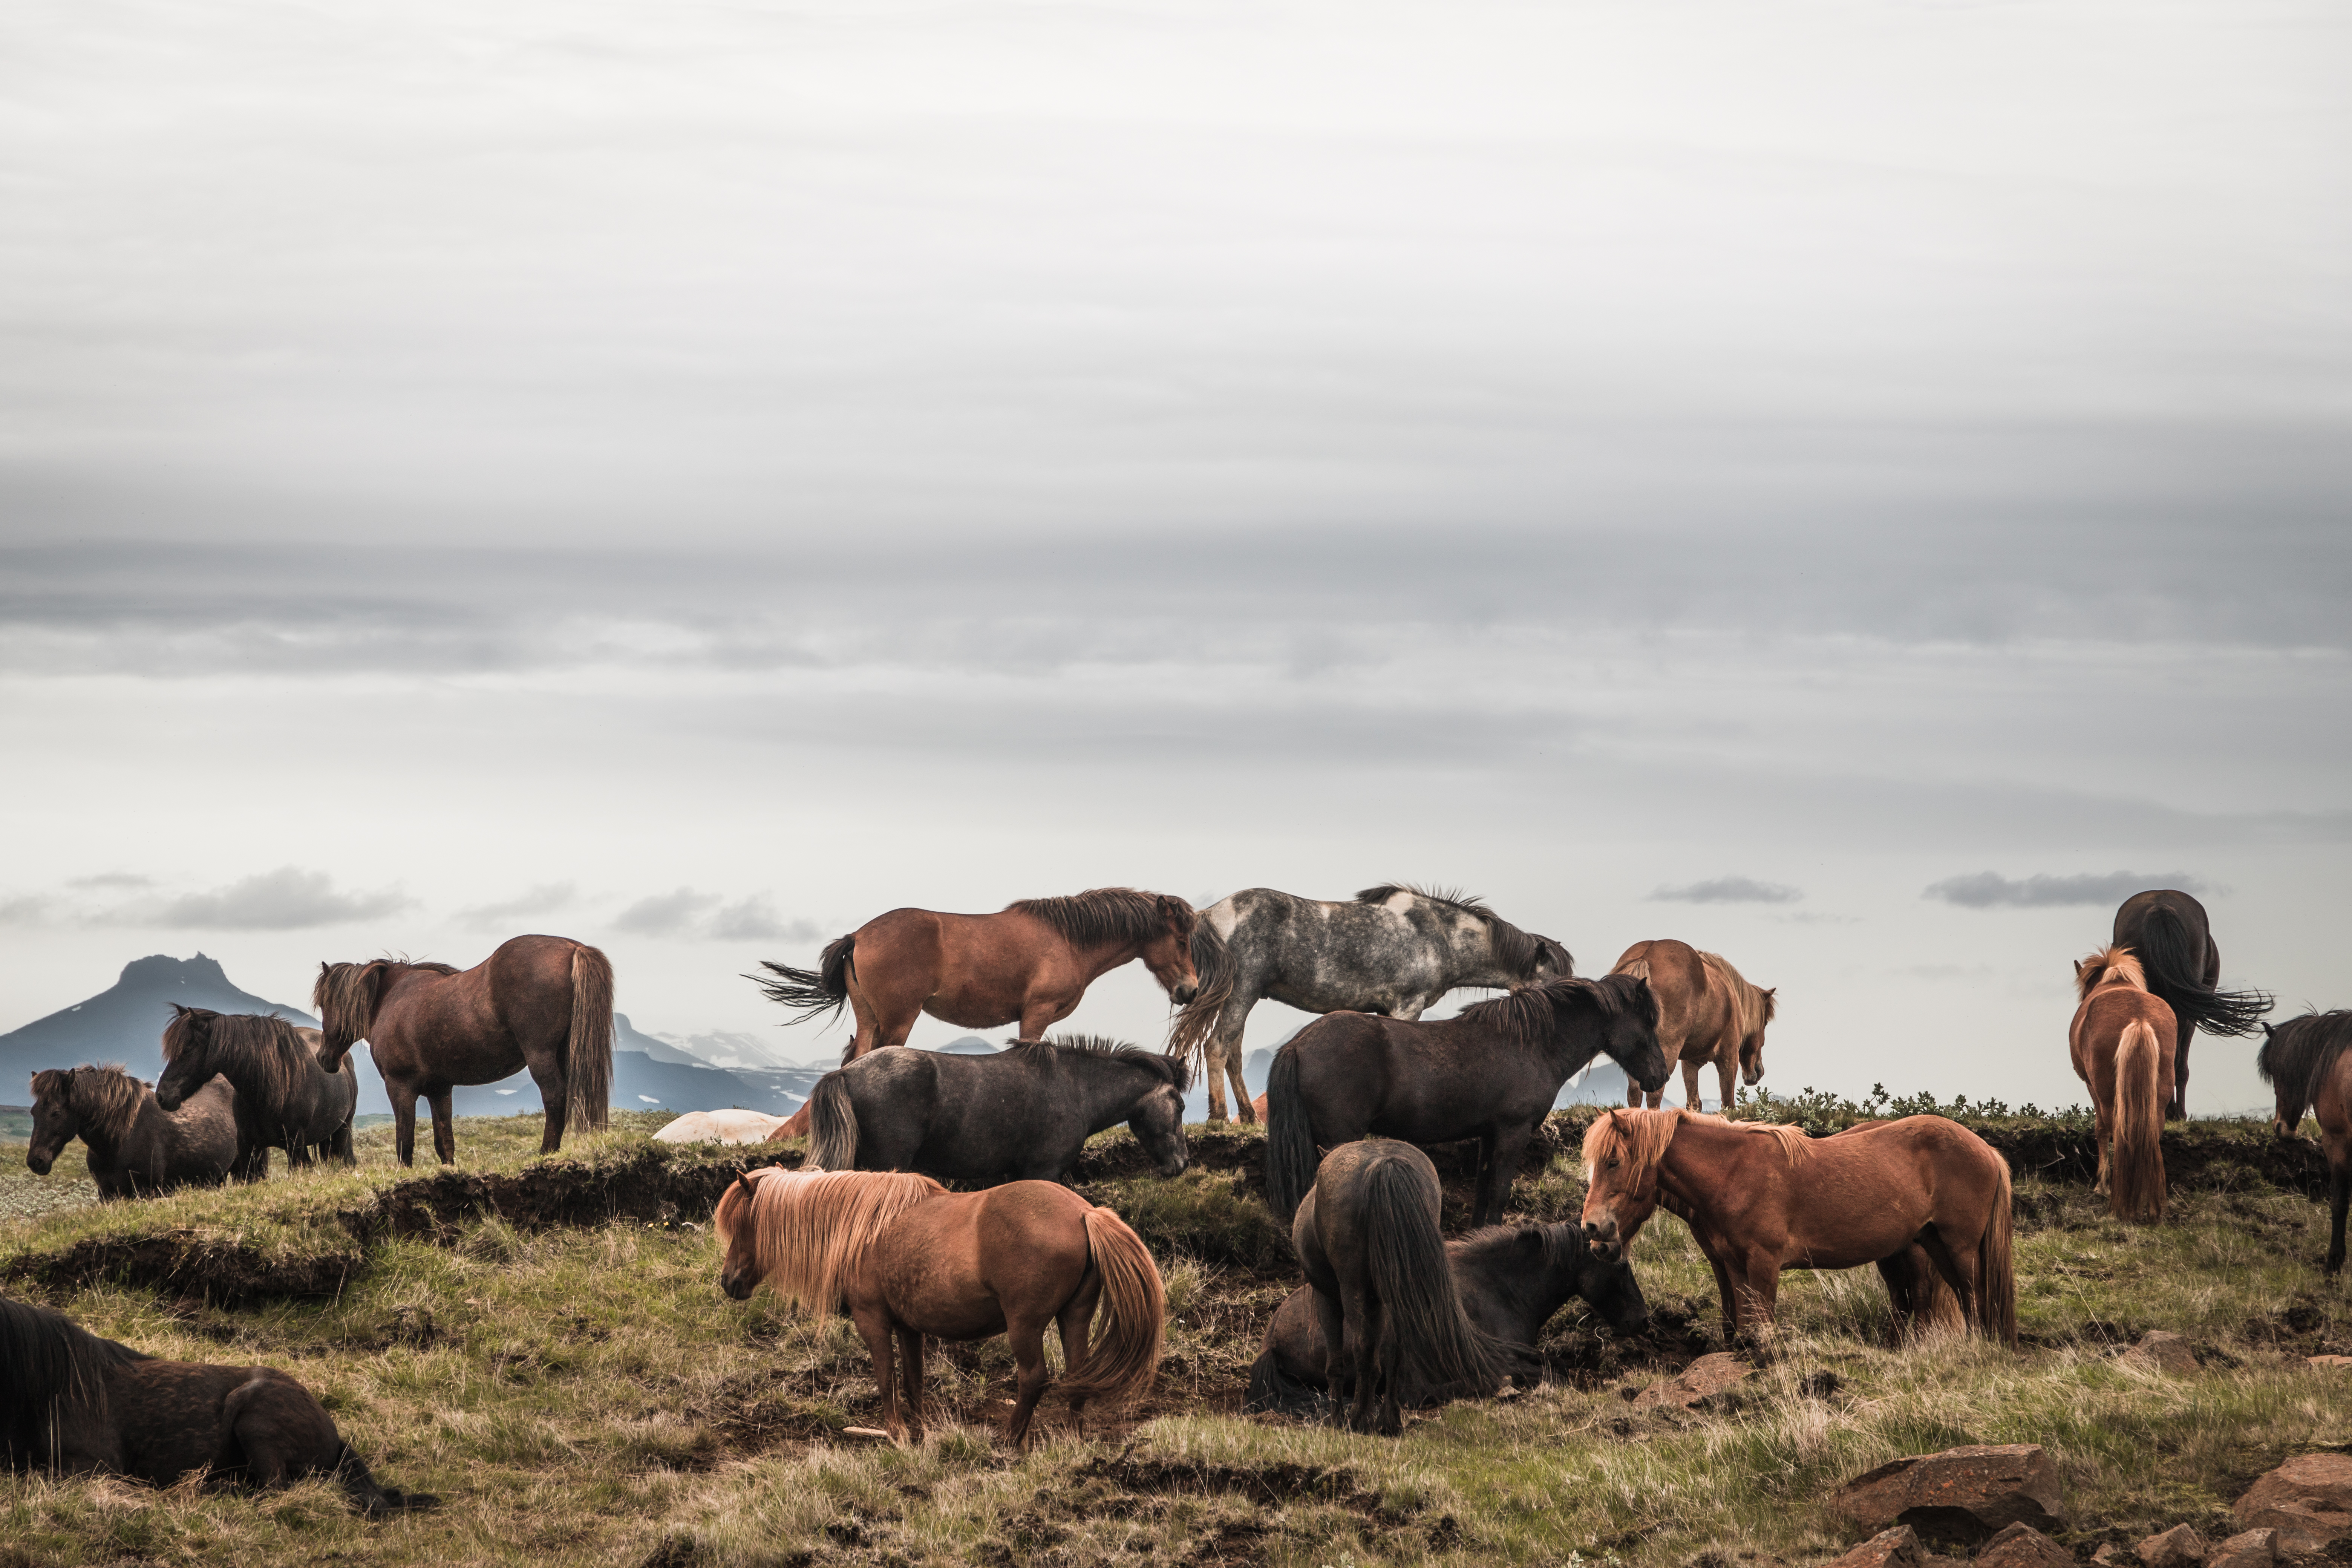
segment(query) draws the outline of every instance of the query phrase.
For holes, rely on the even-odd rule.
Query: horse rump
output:
[[[2159,1220],[2167,1210],[2166,1175],[2159,1142],[2166,1108],[2160,1093],[2159,1071],[2165,1043],[2159,1042],[2150,1023],[2137,1018],[2126,1026],[2116,1047],[2115,1097],[2111,1126],[2113,1151],[2110,1162],[2110,1201],[2113,1216],[2129,1222]]]
[[[1318,1161],[1311,1119],[1301,1090],[1297,1037],[1279,1048],[1270,1068],[1266,1092],[1265,1179],[1267,1202],[1276,1216],[1286,1226],[1295,1217],[1297,1207],[1316,1181]]]
[[[2192,935],[2179,911],[2159,902],[2145,913],[2136,944],[2149,990],[2171,1005],[2177,1016],[2205,1032],[2223,1038],[2251,1036],[2274,1005],[2274,998],[2260,990],[2224,992],[2210,987],[2204,979],[2207,951]]]
[[[1366,1265],[1371,1289],[1380,1301],[1387,1331],[1395,1335],[1399,1352],[1398,1403],[1412,1406],[1455,1387],[1480,1393],[1490,1391],[1502,1374],[1500,1349],[1471,1322],[1463,1306],[1421,1172],[1400,1158],[1373,1161],[1364,1173],[1363,1209],[1367,1244]]]
[[[1164,1285],[1148,1247],[1120,1216],[1106,1206],[1090,1207],[1084,1221],[1091,1259],[1103,1282],[1100,1308],[1103,1331],[1079,1366],[1066,1369],[1061,1387],[1075,1406],[1091,1398],[1103,1398],[1124,1405],[1148,1393],[1155,1381],[1161,1353],[1165,1309]]]
[[[856,1168],[859,1131],[855,1104],[844,1070],[836,1069],[824,1075],[813,1089],[808,1101],[812,1135],[803,1169],[848,1172]]]
[[[786,1026],[801,1024],[831,1015],[837,1016],[847,1000],[847,983],[854,958],[855,932],[837,938],[823,950],[817,970],[801,969],[769,961],[761,961],[761,967],[777,978],[769,979],[749,974],[768,999],[794,1011]]]

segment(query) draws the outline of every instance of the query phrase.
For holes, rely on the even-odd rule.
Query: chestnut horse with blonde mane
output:
[[[1588,1189],[1581,1217],[1587,1240],[1602,1258],[1622,1257],[1651,1213],[1662,1206],[1685,1220],[1715,1270],[1728,1337],[1769,1335],[1780,1273],[1787,1268],[1844,1268],[1880,1263],[1892,1289],[1918,1248],[1958,1299],[1964,1319],[1981,1333],[2014,1346],[2016,1334],[2010,1171],[1999,1152],[1945,1117],[1914,1116],[1815,1141],[1791,1126],[1737,1122],[1675,1108],[1610,1110],[1595,1119],[1583,1143]]]
[[[887,1433],[894,1442],[921,1441],[925,1335],[959,1342],[1007,1334],[1018,1370],[1018,1394],[1004,1436],[1016,1447],[1026,1447],[1032,1416],[1050,1377],[1043,1356],[1045,1327],[1057,1324],[1065,1354],[1063,1389],[1080,1428],[1088,1398],[1123,1405],[1149,1392],[1157,1375],[1165,1310],[1162,1282],[1148,1247],[1111,1209],[1095,1206],[1059,1184],[1023,1180],[973,1194],[950,1193],[929,1176],[898,1173],[782,1171],[771,1167],[752,1171],[726,1190],[713,1215],[723,1255],[720,1287],[733,1300],[747,1300],[764,1281],[805,1314],[850,1316],[871,1353]],[[1099,1303],[1104,1333],[1089,1344],[1090,1328]],[[900,1380],[892,1379],[895,1339]]]
[[[2174,1041],[2177,1020],[2169,1005],[2148,990],[2141,963],[2129,948],[2117,943],[2099,950],[2074,965],[2079,1002],[2068,1032],[2073,1068],[2091,1090],[2095,1108],[2098,1190],[2108,1192],[2112,1215],[2128,1222],[2158,1220],[2167,1211],[2167,1184],[2160,1142],[2163,1121],[2176,1098]]]
[[[903,1046],[922,1013],[971,1030],[1017,1024],[1020,1040],[1044,1039],[1046,1030],[1073,1013],[1095,979],[1139,957],[1176,1005],[1192,1001],[1199,984],[1190,949],[1198,917],[1185,899],[1125,888],[1101,888],[1071,896],[1020,900],[995,914],[970,915],[907,908],[890,910],[826,945],[814,972],[762,960],[772,980],[748,974],[770,999],[794,1011],[787,1025],[837,1016],[845,1004],[852,1010],[856,1029],[841,1058],[844,1066],[877,1048]],[[804,1104],[788,1119],[777,1137],[799,1137],[810,1130],[810,1108]]]
[[[1694,1110],[1703,1108],[1697,1083],[1701,1068],[1712,1062],[1718,1071],[1720,1106],[1733,1105],[1736,1074],[1752,1087],[1765,1076],[1762,1055],[1766,1028],[1775,1016],[1777,990],[1754,987],[1727,959],[1669,938],[1640,941],[1628,948],[1610,972],[1647,979],[1660,1005],[1659,1047],[1670,1070],[1680,1061],[1685,1088],[1685,1104]],[[1645,1091],[1629,1081],[1627,1105],[1642,1109]],[[1663,1105],[1664,1088],[1645,1095],[1649,1109]]]

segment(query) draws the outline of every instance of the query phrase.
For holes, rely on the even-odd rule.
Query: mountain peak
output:
[[[128,985],[186,984],[191,984],[228,987],[230,984],[219,962],[199,952],[188,960],[181,960],[161,953],[132,961],[123,968],[118,984]]]

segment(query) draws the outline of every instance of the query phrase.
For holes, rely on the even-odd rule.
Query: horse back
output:
[[[1327,1146],[1368,1133],[1421,1145],[1477,1136],[1491,1126],[1522,1124],[1549,1111],[1560,1085],[1540,1054],[1465,1018],[1410,1022],[1369,1014],[1328,1014],[1286,1047],[1299,1052],[1300,1087],[1318,1141]]]
[[[1689,1053],[1684,1047],[1694,1041],[1712,1047],[1734,1014],[1727,989],[1696,949],[1676,939],[1650,939],[1633,943],[1612,968],[1611,974],[1633,973],[1646,978],[1659,1006],[1658,1037],[1670,1065]]]
[[[278,1451],[311,1458],[311,1468],[331,1468],[341,1447],[331,1421],[311,1394],[291,1377],[275,1369],[151,1360],[129,1363],[113,1371],[109,1381],[110,1411],[123,1437],[124,1471],[157,1486],[168,1486],[195,1469],[234,1473],[246,1469],[247,1458],[238,1428],[256,1423],[266,1426]]]
[[[177,1111],[165,1111],[151,1089],[143,1095],[136,1120],[118,1155],[118,1167],[135,1174],[141,1182],[167,1187],[191,1182],[210,1183],[225,1179],[240,1152],[240,1101],[226,1078],[215,1076],[189,1096]]]

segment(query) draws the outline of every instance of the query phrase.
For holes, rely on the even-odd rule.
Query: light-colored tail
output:
[[[572,1007],[565,1065],[568,1088],[566,1121],[571,1130],[601,1131],[608,1126],[614,1035],[614,974],[609,960],[599,949],[575,943],[572,956]]]
[[[809,1115],[812,1135],[803,1169],[842,1171],[856,1170],[859,1132],[855,1105],[841,1070],[836,1069],[819,1079],[803,1109]]]
[[[1089,1209],[1085,1223],[1091,1257],[1103,1282],[1101,1303],[1102,1329],[1079,1368],[1068,1369],[1060,1387],[1071,1398],[1103,1398],[1120,1405],[1147,1394],[1155,1381],[1161,1352],[1165,1311],[1164,1285],[1151,1255],[1138,1235],[1110,1208],[1098,1206]]]
[[[1999,1167],[1999,1184],[1993,1207],[1979,1242],[1976,1310],[1977,1326],[1980,1332],[2014,1349],[2017,1343],[2016,1299],[2012,1248],[2012,1180],[2007,1163],[1999,1152],[1987,1147],[1988,1153]]]
[[[2159,1098],[2160,1045],[2150,1024],[2137,1019],[2125,1027],[2116,1055],[2116,1100],[2112,1115],[2114,1147],[2110,1169],[2111,1214],[2129,1223],[2162,1219],[2168,1203],[2160,1140],[2165,1107]]]

